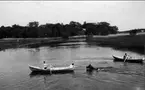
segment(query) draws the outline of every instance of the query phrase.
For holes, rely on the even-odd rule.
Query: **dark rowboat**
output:
[[[134,59],[130,58],[125,61],[125,62],[136,63],[143,63],[143,59]],[[113,56],[114,60],[114,62],[124,62],[124,61],[124,59],[120,57]]]

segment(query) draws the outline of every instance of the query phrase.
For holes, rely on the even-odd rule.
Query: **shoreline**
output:
[[[49,38],[10,38],[0,39],[0,51],[3,50],[13,48],[30,47],[35,47],[33,48],[46,45],[51,45],[51,44],[53,45],[58,43],[73,42],[79,42],[83,41],[89,44],[92,44],[104,47],[111,47],[115,49],[122,50],[127,50],[136,52],[141,54],[145,54],[145,34],[140,34],[138,35],[132,36],[128,35],[124,35],[118,36],[119,35],[111,36],[95,36],[91,37],[81,36],[77,36],[71,37],[68,39],[63,39],[59,37]]]
[[[0,51],[7,49],[14,48],[31,47],[29,48],[34,47],[34,48],[37,47],[45,45],[51,45],[52,44],[53,45],[59,43],[72,42],[76,42],[85,41],[84,37],[82,38],[77,39],[79,38],[77,37],[78,38],[74,37],[76,38],[65,39],[58,37],[54,38],[10,38],[0,39]]]
[[[111,47],[115,49],[122,50],[127,50],[136,52],[141,54],[145,54],[145,34],[140,34],[138,35],[133,35],[135,36],[128,35],[116,36],[112,36],[96,37],[91,37],[86,40],[88,43],[92,43],[92,42],[96,44],[97,45],[105,47]]]

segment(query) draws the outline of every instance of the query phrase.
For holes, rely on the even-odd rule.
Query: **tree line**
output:
[[[82,35],[101,35],[116,34],[118,31],[118,27],[116,26],[111,26],[110,23],[106,22],[90,23],[85,22],[82,24],[78,22],[72,21],[68,24],[58,23],[54,24],[50,23],[48,23],[41,25],[39,25],[39,22],[35,21],[33,22],[29,22],[28,25],[24,26],[17,25],[15,24],[11,26],[6,26],[8,27],[2,26],[0,28],[0,38],[35,38],[52,37],[59,37],[68,38],[69,36]]]
[[[137,33],[141,33],[145,32],[145,29],[143,28],[137,28],[139,29],[134,29],[123,31],[117,32],[120,33],[129,33],[131,35],[136,35]]]

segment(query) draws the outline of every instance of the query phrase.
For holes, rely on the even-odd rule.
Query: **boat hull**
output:
[[[125,62],[134,63],[143,63],[143,59],[127,59]],[[119,57],[113,56],[114,60],[114,62],[124,62],[124,61],[124,59]]]

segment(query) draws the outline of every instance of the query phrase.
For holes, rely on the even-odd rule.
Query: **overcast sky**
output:
[[[31,21],[37,21],[41,24],[50,23],[64,23],[64,24],[68,23],[73,20],[73,21],[77,21],[81,23],[85,22],[83,21],[92,22],[108,21],[111,25],[117,25],[120,31],[125,30],[137,28],[145,28],[145,1],[50,1],[46,2],[42,1],[20,1],[16,2],[8,1],[2,2],[1,0],[0,5],[0,26],[4,25],[5,26],[10,26],[14,24],[25,25],[26,25]]]

